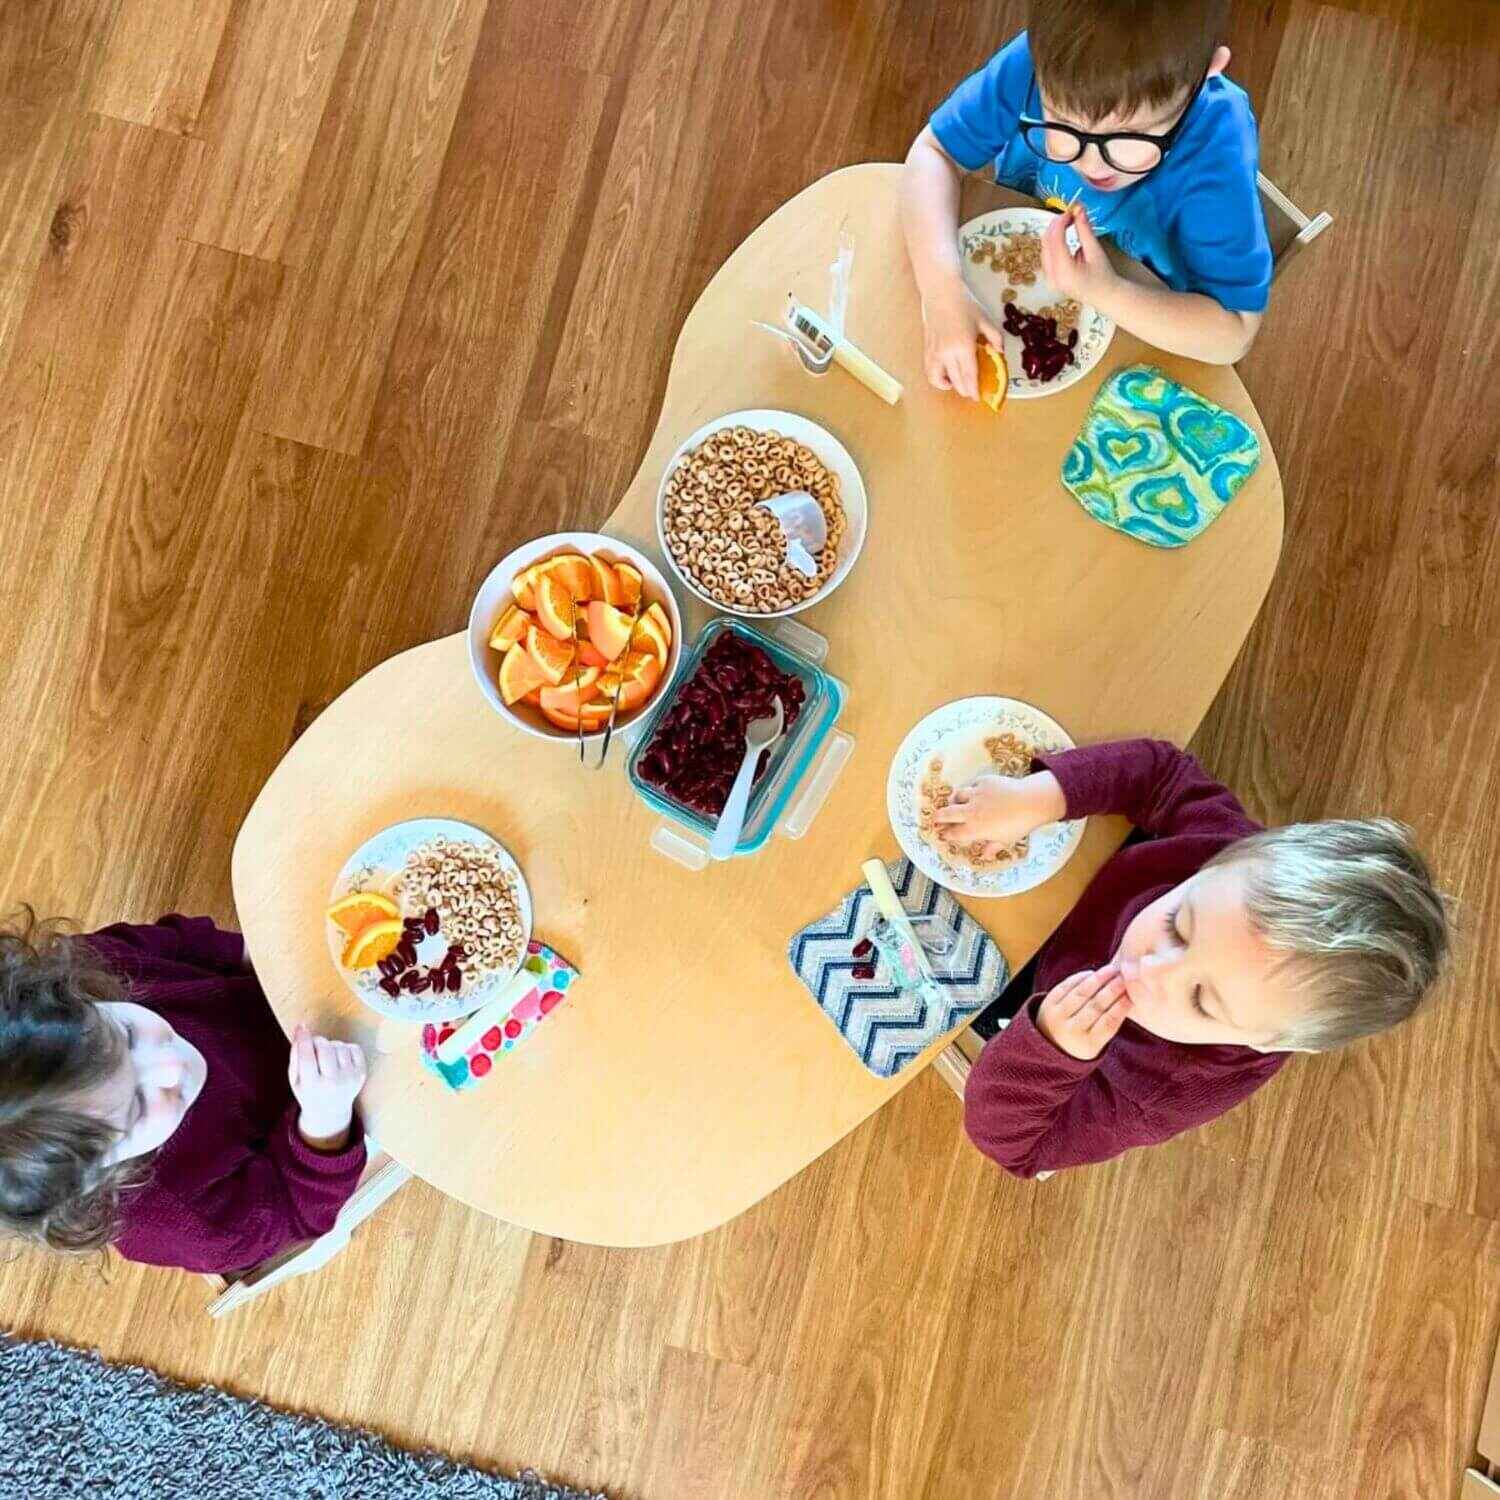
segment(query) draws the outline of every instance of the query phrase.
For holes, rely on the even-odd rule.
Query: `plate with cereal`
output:
[[[1066,863],[1082,839],[1086,818],[1049,824],[994,857],[983,857],[980,845],[958,846],[940,838],[932,816],[951,799],[953,792],[985,773],[1020,777],[1029,773],[1033,755],[1072,748],[1075,742],[1048,714],[1019,700],[997,696],[978,696],[953,701],[932,712],[910,731],[895,754],[887,781],[887,805],[891,825],[906,856],[935,882],[959,894],[973,896],[1012,896],[1046,881]]]
[[[1063,391],[1080,380],[1099,362],[1114,336],[1114,321],[1091,307],[1055,293],[1042,276],[1041,235],[1055,219],[1051,209],[1010,207],[987,212],[963,225],[959,233],[964,282],[1004,332],[1004,358],[1009,377],[1007,395],[1021,400]]]
[[[334,883],[325,918],[330,953],[346,984],[361,1001],[381,1015],[402,1020],[423,1020],[471,1013],[492,998],[519,968],[526,955],[533,920],[529,889],[515,860],[497,840],[479,828],[448,818],[419,818],[391,825],[365,842],[344,865]]]
[[[699,428],[682,443],[664,468],[656,509],[658,538],[675,572],[691,592],[714,609],[752,619],[795,614],[822,601],[849,575],[863,546],[868,524],[867,494],[858,468],[845,446],[827,430],[804,417],[785,411],[755,408],[727,414]],[[759,502],[794,493],[812,496],[822,513],[826,538],[811,556],[812,575],[793,566],[780,521]]]

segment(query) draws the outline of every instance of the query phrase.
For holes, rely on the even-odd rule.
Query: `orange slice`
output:
[[[497,621],[490,635],[489,643],[492,648],[503,652],[523,636],[531,617],[517,605],[509,605]]]
[[[979,401],[997,414],[1004,404],[1008,389],[1008,368],[1003,352],[983,339],[976,341]]]
[[[334,902],[328,909],[327,915],[343,932],[352,937],[378,921],[399,918],[400,912],[397,905],[382,893],[370,891],[354,891]]]
[[[573,665],[576,650],[571,640],[560,640],[551,634],[532,625],[528,631],[525,642],[526,649],[546,683],[554,686],[563,682]]]
[[[516,642],[507,651],[498,675],[498,682],[503,703],[512,705],[524,699],[531,693],[545,684],[547,679],[523,642]]]
[[[532,610],[535,606],[534,583],[537,570],[534,566],[524,570],[513,579],[512,590],[517,605],[524,610]]]
[[[612,661],[628,648],[632,632],[631,623],[629,617],[607,603],[597,600],[590,603],[587,608],[587,619],[590,638],[593,645],[608,661]]]
[[[590,667],[565,685],[542,688],[538,702],[542,709],[576,716],[582,708],[593,696],[594,687],[600,676],[599,669]]]
[[[565,554],[549,559],[536,568],[537,577],[550,576],[556,579],[569,593],[576,602],[584,603],[595,596],[597,585],[595,574],[589,559],[579,554]]]
[[[343,952],[342,962],[345,968],[358,969],[372,967],[393,952],[400,941],[403,931],[403,923],[399,918],[385,919],[373,923],[351,937]]]
[[[670,626],[664,630],[659,619],[648,611],[638,622],[630,644],[632,651],[647,651],[653,653],[664,664],[670,651]]]
[[[622,596],[619,602],[620,606],[632,611],[640,600],[642,589],[642,575],[632,566],[625,563],[614,564],[614,570]]]
[[[554,574],[542,573],[537,576],[535,590],[538,621],[556,639],[568,642],[571,649],[574,633],[574,623],[577,611],[573,596]]]
[[[608,659],[588,639],[580,637],[578,644],[578,654],[580,663],[586,667],[602,669],[608,665]]]
[[[555,726],[574,733],[581,727],[587,732],[591,733],[603,728],[608,722],[610,711],[608,705],[598,708],[591,704],[585,705],[582,711],[580,724],[580,716],[552,709],[543,703],[541,713]]]
[[[597,555],[591,555],[589,561],[597,583],[592,597],[617,607],[624,603],[622,587],[614,565]]]

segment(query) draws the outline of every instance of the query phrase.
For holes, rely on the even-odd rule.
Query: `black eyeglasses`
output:
[[[1076,161],[1090,144],[1095,145],[1106,164],[1116,171],[1130,175],[1139,175],[1151,170],[1159,164],[1181,131],[1188,114],[1207,80],[1206,69],[1175,121],[1165,133],[1121,132],[1099,133],[1089,132],[1065,123],[1020,116],[1018,123],[1024,142],[1035,155],[1062,165]]]

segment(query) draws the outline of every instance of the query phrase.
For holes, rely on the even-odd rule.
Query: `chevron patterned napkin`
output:
[[[887,866],[906,912],[915,919],[929,918],[922,934],[947,933],[954,939],[952,951],[933,963],[938,975],[937,993],[896,985],[886,968],[877,969],[872,978],[855,977],[875,962],[873,955],[855,956],[854,947],[869,938],[880,917],[869,887],[861,886],[846,896],[835,911],[798,932],[789,945],[789,959],[795,973],[862,1063],[878,1077],[893,1077],[939,1036],[957,1027],[999,996],[1009,979],[1008,965],[992,938],[959,904],[957,899],[902,857]]]

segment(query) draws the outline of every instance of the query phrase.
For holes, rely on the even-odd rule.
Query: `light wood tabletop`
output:
[[[805,838],[776,837],[758,854],[693,874],[648,847],[657,818],[631,791],[618,749],[603,773],[581,769],[573,750],[513,731],[486,704],[471,677],[462,632],[393,657],[356,682],[307,729],[266,784],[239,834],[233,861],[234,892],[248,945],[278,1019],[357,1038],[373,1049],[362,1114],[386,1151],[443,1191],[510,1222],[562,1238],[624,1246],[664,1243],[706,1232],[769,1194],[913,1080],[921,1064],[885,1081],[866,1072],[789,970],[788,939],[859,883],[862,859],[897,852],[884,807],[889,760],[910,726],[940,703],[976,692],[1007,693],[1047,710],[1081,743],[1140,733],[1185,741],[1200,722],[1254,620],[1276,566],[1283,523],[1280,475],[1257,414],[1234,372],[1157,354],[1120,331],[1097,369],[1071,390],[992,413],[925,384],[919,307],[898,228],[896,165],[848,167],[810,186],[753,232],[712,279],[683,325],[650,449],[605,529],[655,554],[654,506],[664,462],[686,435],[716,415],[749,406],[789,409],[824,424],[851,450],[868,486],[871,525],[862,557],[843,587],[800,619],[830,639],[828,666],[852,691],[840,726],[855,738],[854,754]],[[415,1041],[374,1056],[378,1020],[349,994],[328,956],[322,912],[345,857],[382,826],[420,814],[462,818],[493,832],[522,863],[535,905],[536,931],[583,971],[567,1002],[473,1091],[455,1095],[421,1066]],[[1246,419],[1262,435],[1263,463],[1224,515],[1185,550],[1161,552],[1115,534],[1087,516],[1059,485],[1058,467],[1103,376],[1145,358]],[[841,225],[855,236],[849,336],[906,385],[902,403],[888,408],[841,370],[814,379],[750,319],[778,320],[787,292],[821,308]],[[1037,949],[1126,831],[1119,819],[1093,819],[1078,853],[1054,879],[1015,899],[966,902],[1017,967]],[[706,615],[685,610],[690,637]]]

